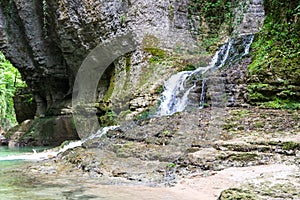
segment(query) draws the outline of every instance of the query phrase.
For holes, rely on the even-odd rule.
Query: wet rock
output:
[[[100,137],[84,143],[84,148],[77,148],[64,153],[59,156],[59,160],[66,164],[94,177],[110,178],[126,181],[159,185],[172,185],[182,177],[202,176],[206,173],[208,177],[218,171],[233,167],[242,167],[268,165],[274,163],[299,164],[299,144],[300,140],[299,133],[300,129],[297,110],[292,112],[279,110],[268,110],[252,108],[227,108],[223,110],[225,118],[225,124],[220,128],[220,132],[207,137],[210,124],[212,109],[203,109],[180,113],[169,116],[144,120],[124,122],[120,127],[110,131]],[[286,119],[288,123],[282,124],[282,119]],[[263,121],[263,125],[257,124],[258,120]]]
[[[34,100],[33,96],[29,89],[30,88],[26,88],[21,90],[20,89],[16,92],[13,98],[14,102],[14,107],[16,115],[16,118],[19,124],[28,119],[34,119],[34,117],[36,113],[36,104]]]
[[[20,138],[27,132],[28,132],[33,122],[33,120],[25,120],[19,125],[18,125],[7,132],[9,133],[5,134],[7,135],[9,140],[8,145],[8,146],[12,147],[19,146],[23,146],[20,142]]]
[[[8,145],[8,140],[2,135],[0,135],[0,146],[3,145],[5,146]]]
[[[38,118],[34,120],[26,120],[19,125],[16,129],[12,129],[9,134],[11,135],[9,138],[9,146],[57,146],[66,140],[74,140],[79,139],[74,125],[72,120],[72,116],[58,116],[56,117],[50,117]]]

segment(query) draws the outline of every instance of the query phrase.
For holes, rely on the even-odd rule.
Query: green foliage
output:
[[[169,13],[168,11],[169,19],[171,21],[175,20],[174,19],[174,14],[175,16],[174,11],[174,10],[172,5],[169,5],[169,10],[168,8]]]
[[[131,65],[131,60],[129,55],[128,55],[125,57],[126,61],[125,66],[126,73],[127,75],[130,71]]]
[[[120,21],[122,24],[125,23],[126,19],[126,16],[125,15],[121,15],[120,17]]]
[[[117,115],[116,114],[113,110],[109,109],[107,109],[105,113],[101,116],[100,115],[99,120],[101,127],[111,126],[116,124],[115,120]]]
[[[250,101],[258,102],[257,104],[263,107],[277,108],[298,109],[300,108],[299,93],[300,92],[298,88],[300,77],[300,36],[299,38],[300,27],[299,18],[300,2],[294,1],[272,0],[264,0],[264,6],[267,14],[263,28],[260,33],[257,34],[254,42],[252,45],[253,63],[249,66],[250,78],[250,83],[248,87]]]
[[[286,141],[288,142],[283,142],[282,149],[285,150],[293,150],[300,149],[300,144],[292,141]]]
[[[164,91],[164,87],[165,86],[162,85],[158,86],[155,90],[155,94],[160,94]]]
[[[188,63],[190,64],[188,64],[180,71],[194,71],[196,68],[196,66],[192,64]]]
[[[153,113],[149,110],[145,110],[147,111],[144,111],[137,116],[138,121],[139,120],[142,120],[151,118],[151,116],[155,113]]]
[[[170,168],[175,168],[176,166],[176,164],[174,163],[170,163],[166,166]]]
[[[192,34],[200,38],[203,47],[208,50],[209,47],[214,46],[218,42],[218,38],[220,34],[220,31],[225,31],[230,36],[232,32],[234,27],[234,8],[239,5],[235,1],[227,0],[217,0],[213,1],[201,0],[191,0],[188,7],[189,17],[190,23],[192,27]],[[200,25],[198,25],[196,18],[200,19]]]
[[[17,69],[13,67],[11,63],[7,60],[6,60],[4,56],[0,51],[0,124],[2,128],[7,129],[16,124],[15,112],[14,111],[13,97],[17,87],[24,87],[27,85],[21,80],[21,76]]]
[[[151,107],[144,111],[140,113],[137,117],[138,120],[143,120],[148,119],[152,117],[156,114],[157,110],[157,109],[160,105],[161,102],[159,101],[156,105]]]
[[[153,63],[162,61],[165,57],[165,51],[161,49],[157,48],[145,48],[144,51],[149,52],[152,56],[149,60],[150,63]]]
[[[265,108],[283,109],[298,110],[300,109],[300,102],[298,101],[288,99],[284,99],[276,98],[275,99],[270,101],[257,103],[260,107]]]

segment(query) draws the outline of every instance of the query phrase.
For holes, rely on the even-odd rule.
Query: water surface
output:
[[[13,149],[0,146],[0,200],[79,200],[96,199],[103,200],[144,200],[171,199],[169,200],[184,199],[182,196],[177,198],[177,195],[172,193],[174,192],[166,191],[162,188],[154,188],[138,185],[127,186],[123,185],[115,184],[110,185],[101,183],[97,179],[89,177],[88,175],[61,174],[53,173],[48,174],[44,172],[31,173],[27,174],[28,170],[32,169],[32,166],[36,166],[40,164],[41,161],[27,160],[21,159],[15,160],[11,160],[12,156],[24,157],[28,158],[28,155],[34,155],[32,148],[15,148]],[[43,150],[40,148],[34,148],[39,152]],[[38,169],[43,167],[33,167],[33,169]]]

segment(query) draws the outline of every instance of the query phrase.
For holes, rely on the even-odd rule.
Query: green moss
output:
[[[167,167],[172,168],[176,167],[176,164],[174,163],[169,163],[167,166]]]
[[[123,147],[124,148],[132,148],[136,145],[135,144],[134,142],[128,142],[124,144]]]
[[[156,105],[151,107],[144,111],[140,113],[137,117],[138,120],[142,120],[151,118],[152,117],[156,114],[157,110],[157,109],[159,106],[161,102],[159,100]]]
[[[111,97],[113,93],[115,85],[115,74],[113,73],[110,79],[109,87],[108,87],[107,91],[104,96],[103,99],[103,101],[109,101],[109,100]]]
[[[223,191],[218,199],[221,200],[255,200],[259,199],[257,195],[249,190],[245,190],[237,188],[231,188]]]
[[[164,87],[165,86],[162,85],[158,86],[155,90],[155,94],[160,94],[164,91]]]
[[[193,27],[192,34],[199,38],[201,41],[201,46],[202,46],[209,51],[213,51],[217,48],[211,48],[217,46],[217,42],[219,41],[220,32],[224,32],[227,35],[231,35],[234,28],[242,20],[237,20],[235,23],[234,9],[240,6],[239,10],[243,10],[245,6],[244,4],[241,4],[235,1],[227,0],[205,1],[207,0],[191,0],[189,4],[188,11],[190,23]],[[197,15],[200,20],[200,26],[198,25],[198,21],[194,20]]]
[[[169,10],[168,8],[169,12],[168,15],[169,13],[169,20],[172,21],[174,20],[174,10],[172,5],[169,5]]]
[[[152,56],[149,60],[150,63],[158,62],[164,59],[165,57],[165,51],[161,49],[157,48],[145,48],[144,51],[150,53]]]
[[[300,42],[299,33],[300,29],[299,16],[300,3],[296,1],[270,0],[264,0],[264,6],[266,9],[266,18],[263,28],[256,36],[252,46],[253,61],[249,66],[249,87],[248,85],[249,99],[250,103],[268,108],[293,109],[300,109],[300,88],[295,86],[298,85],[300,77],[300,61],[299,57],[300,53]]]
[[[109,108],[105,111],[106,112],[99,117],[100,126],[103,127],[109,126],[116,125],[116,121],[115,120],[117,116],[111,108]]]
[[[250,111],[248,110],[242,109],[244,110],[236,110],[231,112],[231,113],[233,116],[237,116],[237,117],[241,118],[245,117],[249,115]]]
[[[131,64],[130,56],[126,56],[126,61],[125,66],[126,74],[128,74],[130,72]]]
[[[145,34],[145,37],[144,35],[142,43],[142,47],[145,51],[145,49],[157,48],[159,44],[159,39],[153,35],[151,34]]]
[[[146,34],[143,39],[142,43],[142,47],[144,51],[150,53],[152,56],[149,60],[150,63],[157,62],[158,62],[165,58],[165,51],[159,48],[159,40],[155,36],[150,34]]]
[[[151,110],[146,110],[142,112],[137,116],[137,117],[138,120],[142,120],[150,118],[153,114],[154,114],[156,113],[149,111]]]
[[[188,64],[183,68],[181,68],[183,69],[179,71],[194,71],[196,68],[197,67],[192,64]]]
[[[291,100],[289,99],[283,100],[279,98],[274,99],[276,100],[272,100],[270,101],[257,103],[261,108],[265,108],[282,109],[299,110],[300,108],[300,102]]]
[[[129,110],[122,111],[119,113],[118,118],[117,120],[120,121],[121,119],[121,122],[124,118],[125,120],[125,118],[128,114],[132,113],[132,111],[128,109]]]
[[[287,183],[279,183],[273,184],[269,181],[267,181],[263,183],[258,190],[258,193],[262,195],[262,197],[268,197],[263,199],[288,199],[285,197],[287,197],[291,199],[300,199],[298,198],[299,196],[298,189],[296,188],[294,184],[286,182]]]
[[[256,121],[258,122],[254,122],[254,127],[257,128],[264,128],[265,125],[263,121]]]
[[[287,141],[289,142],[283,142],[282,147],[283,150],[293,150],[300,149],[300,144],[292,141]]]
[[[120,18],[120,20],[121,24],[125,23],[126,19],[126,16],[125,15],[121,15]]]
[[[240,153],[238,154],[231,154],[227,159],[227,160],[236,161],[253,161],[257,159],[258,155],[255,153]]]
[[[225,130],[231,130],[238,125],[233,123],[228,123],[226,124],[225,124],[221,127]]]

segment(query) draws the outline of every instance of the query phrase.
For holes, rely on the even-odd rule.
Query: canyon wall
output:
[[[85,0],[81,1],[73,0],[66,1],[62,0],[55,1],[45,0],[14,0],[12,1],[0,1],[0,49],[12,63],[21,73],[32,93],[36,104],[36,116],[46,120],[53,117],[66,116],[72,122],[72,113],[71,104],[73,84],[78,70],[86,56],[98,45],[128,33],[134,33],[137,44],[137,49],[123,56],[113,62],[101,78],[98,91],[97,107],[101,125],[109,125],[121,120],[148,114],[158,104],[163,83],[170,75],[193,66],[197,67],[207,64],[213,52],[231,36],[235,36],[257,32],[263,22],[264,12],[261,0],[239,2],[231,1],[220,2],[177,0],[173,1],[167,0],[159,1],[151,0],[147,1],[141,0],[105,0],[97,1]],[[121,111],[115,114],[116,107]],[[74,138],[78,137],[74,132]],[[203,8],[207,9],[202,12]],[[65,135],[73,135],[69,133]]]

